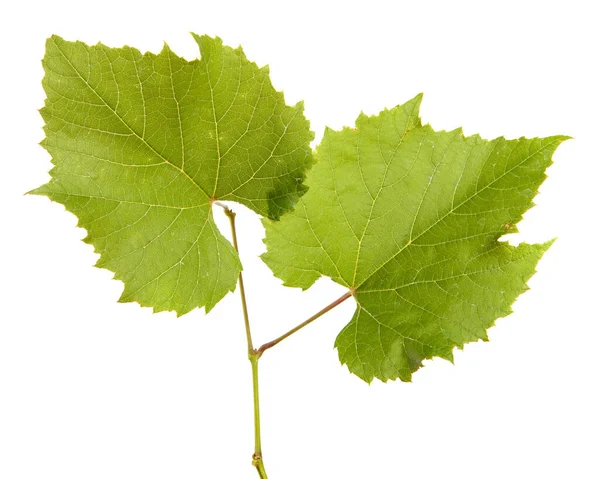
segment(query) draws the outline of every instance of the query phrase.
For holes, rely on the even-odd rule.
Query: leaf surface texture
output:
[[[193,35],[202,54],[199,60],[187,61],[174,54],[167,45],[159,54],[144,53],[130,47],[110,48],[100,44],[91,46],[54,36],[47,40],[43,84],[47,98],[41,113],[45,121],[45,147],[53,158],[52,180],[31,193],[44,195],[62,204],[79,218],[79,225],[89,231],[85,241],[92,244],[101,257],[96,265],[113,271],[125,286],[121,301],[136,301],[157,311],[174,310],[180,315],[198,307],[210,309],[229,291],[234,290],[241,264],[233,247],[219,232],[211,215],[214,200],[236,201],[273,220],[293,207],[306,188],[303,183],[306,170],[313,164],[309,144],[313,137],[301,105],[286,106],[283,95],[272,87],[267,68],[259,68],[246,58],[242,50],[224,46],[219,38]]]
[[[497,239],[516,230],[515,226],[530,207],[550,163],[553,152],[565,137],[507,140],[502,137],[489,142],[477,136],[464,137],[461,131],[435,131],[419,119],[420,95],[405,104],[373,116],[360,115],[354,128],[333,131],[328,128],[316,152],[317,163],[306,178],[309,190],[293,211],[277,223],[265,219],[267,251],[262,259],[287,286],[307,288],[324,275],[353,291],[357,306],[353,317],[335,340],[341,362],[365,381],[397,379],[408,381],[424,360],[436,356],[452,360],[454,348],[479,339],[487,340],[486,330],[500,317],[510,314],[513,301],[524,291],[537,263],[550,244],[524,244],[514,247]]]

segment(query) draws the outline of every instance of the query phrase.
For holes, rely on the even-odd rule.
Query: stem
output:
[[[308,319],[281,336],[276,339],[262,345],[257,351],[258,356],[262,355],[266,350],[274,346],[293,334],[306,326],[321,316],[337,306],[352,296],[353,296],[353,292],[350,290],[333,302]]]
[[[258,474],[261,479],[268,479],[267,476],[262,457],[261,433],[260,416],[259,386],[258,375],[258,363],[260,356],[256,351],[250,357],[251,364],[252,368],[253,384],[254,412],[255,442],[255,449],[252,458],[252,464],[256,467]]]
[[[248,310],[246,301],[243,277],[240,270],[238,279],[244,319],[248,351],[248,357],[251,363],[253,384],[254,423],[255,437],[255,446],[252,458],[252,463],[259,475],[260,479],[268,479],[264,465],[262,455],[260,411],[259,390],[258,361],[264,352],[306,326],[321,316],[337,306],[353,295],[354,290],[352,289],[311,317],[278,338],[274,340],[264,344],[259,349],[254,349],[251,334]],[[239,252],[235,222],[236,214],[224,204],[215,200],[214,204],[222,208],[229,219],[232,233],[233,245],[239,256]]]
[[[244,319],[248,351],[248,357],[251,363],[252,370],[253,386],[254,419],[255,439],[255,445],[254,452],[252,456],[252,463],[259,475],[260,479],[268,479],[262,458],[261,432],[258,371],[258,361],[261,355],[254,349],[251,334],[249,318],[242,273],[240,271],[238,279]],[[234,247],[239,256],[239,252],[235,222],[235,213],[225,205],[219,202],[213,203],[223,208],[230,221],[233,243]]]
[[[254,349],[251,334],[248,310],[246,301],[244,284],[243,279],[242,272],[240,271],[238,279],[241,298],[247,342],[249,359],[253,355]],[[214,203],[222,207],[229,219],[232,233],[233,245],[239,256],[239,251],[236,231],[235,220],[236,213],[218,201]]]

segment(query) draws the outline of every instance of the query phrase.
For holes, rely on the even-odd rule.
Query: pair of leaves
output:
[[[510,232],[530,207],[556,146],[566,137],[486,141],[476,136],[464,138],[460,130],[440,133],[421,123],[418,113],[421,97],[373,117],[359,116],[354,129],[327,130],[315,153],[317,163],[304,177],[314,162],[309,144],[313,137],[299,104],[289,108],[270,83],[267,71],[248,61],[241,50],[223,46],[220,39],[195,36],[202,58],[187,63],[165,47],[158,56],[126,47],[118,49],[67,42],[55,36],[49,39],[44,63],[47,100],[42,112],[47,137],[44,143],[55,163],[51,181],[35,191],[65,205],[88,231],[86,239],[101,255],[98,265],[109,269],[126,285],[121,301],[136,301],[157,310],[174,310],[180,315],[203,305],[208,312],[235,284],[241,265],[235,251],[214,225],[211,206],[218,199],[238,201],[264,217],[267,250],[262,259],[286,285],[306,289],[324,275],[353,291],[357,312],[335,341],[342,362],[363,380],[409,379],[424,359],[438,356],[451,360],[453,348],[485,337],[496,318],[509,314],[511,304],[523,290],[548,244],[511,246],[497,239]]]

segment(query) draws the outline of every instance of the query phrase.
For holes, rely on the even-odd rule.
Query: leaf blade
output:
[[[157,311],[174,310],[180,315],[202,306],[208,311],[228,292],[234,290],[241,267],[237,253],[218,230],[212,216],[212,203],[218,199],[238,201],[259,213],[275,219],[291,207],[304,192],[303,177],[313,161],[309,145],[313,135],[299,105],[288,108],[281,93],[274,90],[266,71],[249,62],[241,50],[224,46],[219,38],[194,36],[202,52],[202,58],[188,62],[174,54],[166,44],[160,54],[142,53],[131,47],[109,48],[101,44],[91,46],[54,36],[49,39],[43,62],[46,74],[42,83],[48,97],[41,112],[45,122],[46,139],[42,143],[54,159],[50,182],[30,193],[44,195],[62,204],[79,218],[78,225],[89,231],[85,241],[92,244],[101,257],[96,266],[108,268],[126,285],[120,301],[136,301]],[[281,123],[292,115],[293,132]],[[227,193],[243,185],[245,189],[236,196]],[[209,76],[220,68],[218,82]],[[219,149],[224,145],[230,148],[225,157]]]
[[[369,382],[375,377],[384,381],[397,378],[408,381],[424,359],[436,356],[452,359],[452,349],[470,341],[486,338],[485,331],[499,317],[509,314],[512,302],[523,292],[538,260],[549,245],[522,245],[516,248],[498,242],[499,236],[516,231],[515,226],[530,207],[556,147],[568,137],[486,141],[477,136],[464,138],[461,131],[437,132],[427,125],[405,123],[406,128],[387,129],[385,121],[419,107],[414,98],[405,104],[372,117],[358,117],[356,128],[326,133],[316,155],[319,160],[307,179],[310,189],[295,211],[277,224],[265,220],[267,252],[262,258],[285,285],[306,288],[321,276],[327,276],[353,291],[357,305],[355,316],[335,340],[341,360],[355,374]],[[504,288],[502,296],[471,298],[467,304],[461,296],[469,292],[469,266],[492,252],[487,268],[501,261],[505,269],[513,268],[519,284],[513,284],[500,270],[488,280],[486,288]],[[451,286],[451,292],[444,292],[435,278],[445,278],[444,286]],[[461,336],[455,328],[472,331]]]

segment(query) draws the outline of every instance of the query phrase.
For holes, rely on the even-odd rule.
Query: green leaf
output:
[[[201,60],[187,61],[175,55],[166,45],[160,54],[144,53],[129,47],[117,48],[66,41],[55,35],[48,40],[43,64],[46,74],[43,83],[47,99],[41,113],[45,121],[46,138],[42,143],[53,158],[52,180],[31,193],[45,195],[79,217],[79,225],[89,231],[86,239],[101,256],[96,266],[109,269],[126,285],[120,301],[136,301],[157,311],[174,310],[179,316],[199,306],[209,310],[230,290],[234,290],[241,265],[233,246],[219,233],[211,214],[214,200],[234,200],[273,220],[292,207],[307,188],[303,184],[305,172],[313,163],[309,144],[313,137],[301,103],[293,107],[286,106],[283,95],[271,86],[267,67],[260,68],[247,60],[242,50],[223,46],[221,39],[193,35],[201,51]]]
[[[477,136],[464,137],[460,130],[437,132],[421,124],[418,114],[421,95],[405,104],[372,117],[358,116],[355,129],[327,130],[316,152],[317,163],[308,176],[309,191],[300,201],[295,210],[277,223],[265,220],[267,253],[262,258],[286,286],[308,288],[321,276],[328,276],[354,293],[357,307],[353,318],[337,337],[336,344],[341,362],[365,381],[397,379],[408,381],[424,360],[436,356],[452,360],[454,348],[487,337],[486,330],[500,317],[510,314],[513,301],[524,291],[538,261],[550,244],[511,246],[497,238],[516,231],[515,226],[532,202],[551,162],[552,153],[566,137],[486,141]]]

